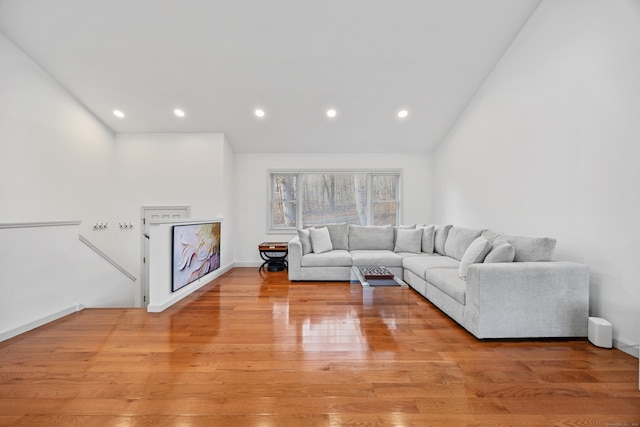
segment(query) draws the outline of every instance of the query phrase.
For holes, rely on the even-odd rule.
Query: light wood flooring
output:
[[[585,339],[494,341],[478,341],[410,288],[365,288],[353,283],[288,282],[286,272],[260,274],[257,268],[235,268],[162,313],[148,313],[142,309],[86,309],[0,344],[0,425],[35,426],[429,426],[640,426],[640,397],[637,359],[616,349],[596,348]]]

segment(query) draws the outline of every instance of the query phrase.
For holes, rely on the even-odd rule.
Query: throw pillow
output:
[[[305,255],[312,252],[312,247],[310,237],[310,233],[309,229],[300,229],[302,230],[298,230],[298,234],[302,247],[302,254]]]
[[[394,250],[394,252],[401,252],[420,253],[422,245],[422,239],[423,229],[406,229],[398,228]]]
[[[424,226],[419,228],[423,229],[421,249],[423,253],[432,254],[434,253],[435,225]]]
[[[394,242],[396,241],[397,237],[397,230],[400,229],[414,229],[416,228],[416,224],[413,224],[409,225],[403,225],[393,226],[394,234]]]
[[[445,244],[449,231],[452,227],[452,225],[437,225],[435,228],[434,247],[434,251],[439,254],[445,255]]]
[[[464,253],[461,260],[460,260],[458,272],[459,276],[464,280],[466,280],[468,270],[471,264],[482,262],[491,249],[492,245],[486,238],[479,236],[473,241]]]
[[[310,233],[310,238],[312,246],[313,253],[317,254],[331,251],[333,248],[329,232],[325,226],[321,228],[315,228],[309,229]]]
[[[514,261],[515,253],[515,249],[509,242],[497,240],[490,251],[487,255],[484,260],[485,263],[491,263],[512,262]]]

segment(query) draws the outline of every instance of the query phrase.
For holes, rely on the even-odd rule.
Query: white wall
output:
[[[257,245],[263,241],[287,241],[291,239],[292,234],[267,234],[268,182],[268,169],[356,169],[379,168],[403,169],[403,194],[404,206],[402,222],[406,224],[428,222],[432,221],[433,155],[425,153],[397,154],[364,154],[236,154],[235,175],[236,244],[235,258],[237,265],[261,265]]]
[[[0,34],[0,159],[0,223],[44,222],[77,220],[81,223],[75,230],[136,277],[140,278],[140,254],[141,248],[140,207],[158,205],[190,205],[193,217],[232,217],[233,153],[223,134],[115,135],[44,71],[6,38]],[[18,289],[36,293],[47,283],[34,275],[24,276],[18,284],[0,269],[0,294]],[[85,304],[101,305],[118,304],[129,299],[132,289],[139,295],[140,279],[115,297],[97,292]],[[222,231],[222,240],[229,248],[221,254],[223,266],[233,262],[233,220],[229,219]],[[46,298],[32,306],[45,316],[59,306]],[[68,266],[60,264],[60,270],[48,271],[51,276],[69,274]],[[106,230],[93,230],[95,223],[109,223]],[[134,229],[119,229],[120,222],[133,223]],[[11,244],[1,246],[1,251],[10,251]],[[82,300],[75,292],[71,292],[71,298]],[[82,253],[90,249],[79,243]],[[123,275],[104,261],[118,275]],[[92,281],[94,275],[85,278]]]
[[[2,35],[0,36],[0,222],[58,221],[81,220],[80,232],[93,242],[105,246],[110,230],[94,232],[91,226],[97,222],[105,222],[110,215],[111,186],[111,174],[113,166],[113,134],[38,66]]]
[[[603,317],[612,322],[617,347],[637,345],[640,332],[640,286],[637,279],[640,197],[640,118],[640,2],[629,0],[602,1],[598,0],[546,0],[539,7],[436,153],[436,216],[439,221],[474,227],[492,227],[514,233],[554,236],[558,239],[556,258],[583,262],[591,268],[591,315]],[[637,349],[626,349],[637,355]]]
[[[134,230],[124,230],[115,244],[120,262],[132,273],[140,277],[141,235],[141,206],[191,206],[191,218],[225,218],[233,216],[227,194],[233,190],[229,177],[233,170],[233,153],[222,133],[196,133],[191,134],[117,134],[115,141],[115,161],[114,178],[117,183],[114,200],[114,218],[135,224]],[[222,266],[233,262],[232,221],[225,221],[221,231],[225,249],[221,254]]]
[[[4,224],[0,231],[0,340],[75,310],[79,306],[129,306],[133,304],[133,282],[78,240],[80,234],[107,253],[111,252],[114,229],[95,231],[92,227],[96,222],[109,222],[112,208],[113,134],[46,73],[0,33],[0,224]],[[8,223],[53,222],[77,221],[73,226],[3,228]]]
[[[0,227],[0,341],[10,338],[18,334],[85,307],[131,307],[134,300],[134,287],[132,281],[79,240],[79,223],[66,224],[12,227],[8,228]]]

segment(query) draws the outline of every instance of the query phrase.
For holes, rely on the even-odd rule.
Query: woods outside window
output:
[[[269,225],[270,231],[278,231],[293,230],[307,226],[341,222],[359,225],[397,225],[400,217],[400,171],[380,171],[309,171],[283,172],[273,171],[269,172],[270,188],[270,218]]]

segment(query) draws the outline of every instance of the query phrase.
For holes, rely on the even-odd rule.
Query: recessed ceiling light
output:
[[[403,109],[399,111],[398,110],[397,117],[402,119],[408,117],[408,110],[404,109]]]
[[[257,109],[255,109],[254,112],[255,116],[259,118],[263,118],[265,115],[265,111],[259,108]]]
[[[332,118],[336,117],[337,113],[337,112],[334,108],[327,110],[326,114],[328,116],[326,117]]]
[[[122,111],[118,110],[113,110],[113,114],[117,117],[120,118],[124,118],[125,116],[125,115]]]
[[[178,117],[183,117],[185,116],[185,112],[183,110],[179,109],[174,109],[174,114]]]

